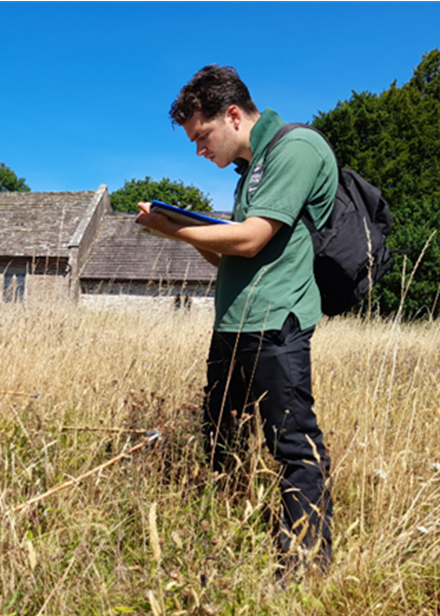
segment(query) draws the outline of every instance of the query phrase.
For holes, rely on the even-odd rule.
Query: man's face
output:
[[[200,112],[196,112],[191,119],[184,123],[183,126],[189,139],[197,144],[197,156],[203,156],[216,164],[220,168],[225,168],[236,159],[239,154],[240,148],[238,131],[236,127],[236,120],[230,115],[229,110],[225,113],[213,119],[207,120]]]

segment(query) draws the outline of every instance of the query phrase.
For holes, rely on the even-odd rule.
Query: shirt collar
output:
[[[232,163],[236,165],[235,172],[241,175],[245,172],[249,164],[248,161],[243,158],[238,158],[233,161],[234,162]]]

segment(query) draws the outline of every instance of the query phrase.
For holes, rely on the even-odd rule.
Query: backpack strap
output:
[[[323,133],[311,125],[302,123],[288,123],[281,127],[274,136],[267,147],[264,158],[263,165],[265,165],[268,156],[273,147],[288,133],[298,128],[305,128],[314,131],[322,137],[330,148],[335,158],[338,169],[338,183],[345,185],[345,180],[335,152],[330,142]],[[318,232],[312,218],[306,208],[303,208],[303,212],[300,218],[311,234]]]
[[[271,150],[276,144],[280,139],[293,130],[299,128],[305,128],[313,131],[320,135],[325,141],[330,148],[335,158],[338,167],[339,181],[340,183],[344,183],[339,162],[333,147],[329,140],[323,133],[316,128],[308,124],[300,123],[288,123],[279,129],[272,139],[267,147],[263,163],[265,163],[267,159],[268,155]]]
[[[276,133],[270,142],[266,150],[264,161],[265,163],[269,153],[280,139],[293,130],[297,128],[310,128],[308,125],[300,123],[288,123],[281,127]]]

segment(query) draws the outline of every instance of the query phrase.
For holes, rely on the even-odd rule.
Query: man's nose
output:
[[[206,147],[203,145],[201,145],[197,144],[196,150],[197,156],[203,156],[206,151]]]

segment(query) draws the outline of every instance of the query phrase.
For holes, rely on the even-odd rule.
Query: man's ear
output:
[[[233,125],[234,130],[239,130],[242,121],[243,115],[242,110],[236,105],[232,105],[227,109],[225,117]]]

